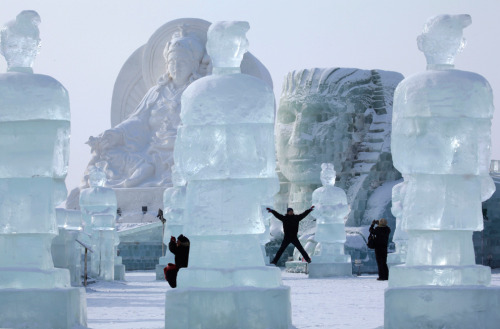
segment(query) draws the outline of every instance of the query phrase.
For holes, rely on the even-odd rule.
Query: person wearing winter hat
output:
[[[181,234],[177,239],[173,236],[171,238],[169,244],[169,249],[175,256],[175,264],[169,263],[164,269],[165,278],[169,284],[173,289],[177,287],[176,280],[179,269],[184,267],[188,267],[189,251],[190,246],[190,242],[188,238]]]
[[[387,225],[387,219],[383,218],[379,220],[373,220],[369,230],[375,237],[375,253],[378,269],[378,276],[377,280],[382,281],[388,280],[389,274],[389,270],[387,264],[387,250],[389,241],[389,237],[391,230]],[[377,225],[377,227],[373,226]]]
[[[287,246],[292,243],[302,255],[304,259],[309,263],[311,262],[311,259],[301,244],[297,236],[299,227],[299,222],[307,216],[314,208],[313,206],[302,213],[298,215],[294,214],[293,208],[287,208],[287,214],[283,216],[274,210],[270,208],[266,208],[268,212],[272,213],[275,217],[283,223],[284,237],[281,245],[273,260],[269,263],[276,265]]]

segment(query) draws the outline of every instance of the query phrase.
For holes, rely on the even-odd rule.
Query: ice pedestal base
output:
[[[219,289],[201,288],[179,288],[167,291],[165,307],[165,329],[187,329],[191,328],[206,329],[265,329],[269,328],[276,329],[288,329],[291,325],[291,313],[290,288],[285,286],[273,288],[233,287]]]
[[[72,288],[50,289],[0,289],[0,328],[35,329],[50,329],[82,327],[86,327],[87,323],[86,304],[86,297],[84,288]]]
[[[308,264],[307,262],[299,261],[289,261],[285,262],[285,268],[286,272],[293,273],[307,273],[308,271]]]
[[[456,286],[479,285],[485,286],[490,284],[491,278],[491,271],[490,267],[480,265],[458,266],[414,266],[399,265],[390,267],[390,274],[389,287],[422,286],[428,285],[437,286]]]
[[[124,281],[125,279],[125,266],[122,264],[115,264],[114,267],[114,280],[120,281]]]
[[[352,276],[352,263],[313,263],[308,264],[309,278],[337,277],[335,276]]]
[[[163,281],[165,280],[164,269],[167,265],[161,264],[157,264],[155,268],[156,276],[156,280],[160,280]]]
[[[405,264],[406,260],[406,253],[401,253],[396,252],[388,254],[387,260],[387,264],[390,266]]]
[[[476,328],[487,329],[498,328],[500,323],[500,287],[468,286],[438,287],[419,287],[393,288],[387,289],[385,293],[385,304],[384,329],[439,329],[443,328],[464,329]]]

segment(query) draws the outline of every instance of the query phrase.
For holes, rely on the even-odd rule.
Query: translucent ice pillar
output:
[[[409,237],[406,264],[390,267],[389,288],[385,294],[385,328],[497,328],[500,321],[500,290],[488,287],[490,280],[490,268],[475,264],[472,233],[483,229],[481,202],[489,198],[494,191],[495,187],[489,175],[490,153],[490,128],[494,109],[491,88],[487,81],[480,75],[453,69],[454,56],[464,45],[462,30],[471,23],[470,15],[442,15],[428,19],[422,35],[418,39],[418,45],[427,57],[427,71],[412,76],[402,81],[396,89],[394,100],[392,143],[391,147],[395,167],[405,176],[405,189],[401,219],[402,229],[407,231]]]
[[[321,166],[322,171],[320,177],[323,186],[315,190],[312,195],[312,201],[316,208],[314,215],[317,220],[317,225],[315,239],[318,243],[309,268],[309,277],[311,278],[352,275],[351,256],[344,253],[344,244],[346,240],[345,225],[345,221],[350,211],[346,195],[343,189],[334,186],[336,175],[333,164],[324,162]]]
[[[70,110],[67,90],[56,80],[50,76],[34,74],[31,66],[39,48],[40,42],[38,27],[41,17],[34,11],[23,11],[0,31],[0,51],[8,63],[8,73],[0,74],[0,272],[0,328],[67,328],[86,325],[86,311],[85,290],[71,287],[69,270],[54,267],[51,252],[51,241],[58,234],[55,207],[66,198],[65,178],[67,173],[70,129]]]
[[[116,234],[115,223],[117,207],[117,202],[116,195],[113,189],[104,187],[106,180],[106,176],[103,170],[97,167],[93,167],[89,173],[89,179],[90,187],[81,191],[80,198],[80,206],[82,213],[87,220],[87,226],[90,217],[91,231],[87,230],[91,235],[91,244],[94,251],[91,257],[91,274],[97,278],[110,281],[114,279],[115,244]]]
[[[168,291],[166,297],[166,328],[288,328],[291,323],[291,312],[289,288],[282,285],[280,269],[273,267],[266,267],[260,245],[260,236],[266,230],[261,215],[261,205],[267,203],[279,189],[279,182],[275,172],[274,128],[274,96],[272,91],[262,80],[240,73],[239,65],[248,45],[245,35],[250,26],[245,22],[219,22],[211,25],[208,32],[207,49],[214,65],[213,75],[194,81],[182,94],[181,126],[178,131],[174,153],[176,168],[186,182],[186,207],[183,219],[183,233],[191,240],[189,267],[181,269],[177,278],[178,288]]]
[[[56,208],[56,213],[59,235],[53,239],[51,249],[54,266],[60,268],[66,268],[70,271],[71,285],[74,286],[81,286],[81,253],[82,249],[81,245],[76,242],[82,230],[82,223],[81,212],[78,210],[71,210],[60,208]]]
[[[403,203],[406,190],[407,183],[404,181],[393,187],[392,192],[392,205],[391,210],[392,214],[396,217],[396,226],[394,234],[393,239],[392,239],[395,245],[395,252],[388,254],[387,260],[387,264],[391,265],[395,265],[405,263],[406,259],[408,240],[408,234],[402,228],[402,223]]]
[[[163,243],[167,249],[165,253],[165,256],[160,257],[159,263],[156,267],[156,280],[165,280],[163,269],[167,266],[168,263],[175,263],[174,255],[168,250],[168,246],[170,241],[171,236],[177,237],[183,233],[183,217],[185,206],[185,194],[186,186],[174,186],[165,190],[163,198],[164,208],[164,217],[166,221],[164,229]],[[175,177],[175,172],[173,172],[173,173]],[[175,185],[175,178],[174,183]]]

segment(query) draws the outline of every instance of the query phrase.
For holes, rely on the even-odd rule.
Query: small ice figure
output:
[[[391,146],[394,165],[403,175],[406,184],[401,215],[401,228],[407,231],[409,239],[405,264],[390,267],[389,288],[385,294],[385,328],[433,328],[437,326],[449,328],[497,328],[500,320],[500,289],[489,287],[491,272],[489,267],[476,265],[472,237],[472,232],[483,230],[482,202],[488,199],[496,189],[489,174],[491,135],[491,121],[494,109],[491,87],[484,77],[477,74],[453,69],[454,57],[465,45],[461,30],[471,24],[471,17],[467,15],[441,15],[429,19],[418,41],[419,49],[423,51],[427,60],[427,71],[410,76],[398,85],[394,99],[392,142]]]
[[[318,243],[309,268],[309,277],[313,278],[322,277],[352,275],[351,256],[344,253],[344,244],[346,240],[345,225],[346,216],[348,216],[350,210],[344,190],[335,186],[336,174],[333,163],[322,163],[320,178],[323,186],[315,190],[312,195],[312,202],[316,209],[313,215],[316,219],[317,225],[315,239]]]
[[[115,227],[115,223],[117,207],[117,201],[115,192],[110,188],[104,187],[106,180],[106,175],[99,163],[98,166],[91,168],[89,175],[90,188],[82,190],[80,197],[80,206],[85,227],[85,232],[90,235],[90,239],[94,252],[91,256],[91,274],[103,280],[114,280],[115,240],[117,237]]]

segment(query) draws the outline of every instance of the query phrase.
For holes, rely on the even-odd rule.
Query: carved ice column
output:
[[[395,252],[388,254],[387,261],[388,266],[403,264],[406,262],[406,258],[408,241],[408,234],[402,228],[402,222],[401,218],[404,206],[403,203],[406,190],[407,183],[404,181],[393,187],[392,192],[392,205],[391,210],[392,214],[396,217],[396,226],[394,234],[392,241],[394,242],[395,246]]]
[[[240,72],[240,62],[249,45],[245,35],[250,26],[245,22],[220,22],[212,24],[208,32],[207,50],[214,64],[213,75],[193,82],[182,95],[181,125],[178,131],[174,153],[176,168],[187,183],[183,234],[191,240],[189,267],[180,269],[177,280],[178,288],[167,291],[165,307],[165,328],[237,328],[241,329],[260,328],[288,329],[291,324],[290,288],[283,285],[279,268],[265,266],[260,243],[260,235],[266,230],[261,215],[261,205],[268,201],[278,192],[279,183],[275,170],[274,131],[274,96],[271,88],[261,80]]]
[[[334,186],[336,174],[333,164],[329,163],[322,163],[321,180],[323,186],[315,190],[312,195],[312,202],[316,209],[314,216],[317,220],[317,224],[315,240],[319,243],[316,247],[316,251],[312,257],[312,262],[309,266],[309,277],[313,278],[339,276],[348,276],[352,274],[351,256],[345,254],[344,245],[346,240],[345,225],[345,221],[350,211],[346,194],[343,189]]]
[[[489,174],[491,121],[494,111],[492,93],[489,83],[479,74],[453,69],[454,56],[464,45],[462,30],[471,23],[470,15],[441,15],[429,19],[422,34],[418,39],[419,49],[425,53],[427,61],[427,71],[412,76],[402,81],[397,88],[394,100],[393,133],[391,147],[395,166],[405,177],[406,188],[402,212],[402,229],[407,231],[409,236],[406,264],[390,267],[389,286],[385,293],[385,329],[426,328],[476,328],[489,329],[498,328],[500,321],[500,287],[490,287],[491,268],[475,264],[472,232],[484,229],[481,203],[489,198],[496,188]]]
[[[102,169],[94,167],[90,170],[89,177],[89,182],[91,187],[81,191],[80,198],[80,208],[85,218],[90,219],[91,231],[87,229],[91,235],[90,239],[93,250],[90,263],[91,275],[103,280],[112,281],[115,277],[114,272],[115,250],[115,239],[117,238],[115,224],[117,205],[116,195],[113,189],[104,187],[106,180],[106,176]]]
[[[164,269],[168,263],[175,263],[174,255],[167,249],[170,241],[171,236],[177,237],[183,233],[183,215],[185,207],[185,198],[186,186],[175,186],[165,190],[164,195],[164,217],[166,220],[163,239],[163,243],[166,247],[165,256],[160,257],[159,263],[156,267],[156,280],[165,280]],[[173,170],[173,176],[175,176],[175,172]],[[173,180],[175,185],[175,177]]]
[[[59,235],[53,239],[51,248],[54,265],[55,267],[68,269],[70,273],[71,283],[72,286],[81,286],[81,277],[82,273],[81,268],[81,255],[82,247],[76,241],[79,237],[82,231],[82,223],[81,212],[78,210],[72,210],[57,208],[56,213]]]
[[[64,181],[67,173],[69,150],[70,124],[70,110],[67,90],[55,79],[47,75],[33,74],[32,65],[40,45],[39,30],[40,16],[34,11],[23,11],[0,31],[0,51],[7,61],[8,73],[0,74],[0,286],[0,328],[68,328],[86,325],[86,302],[83,288],[71,287],[69,270],[54,268],[51,252],[51,240],[58,234],[55,207],[65,199],[67,191]]]

